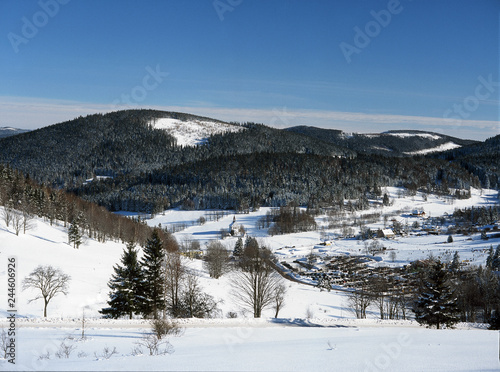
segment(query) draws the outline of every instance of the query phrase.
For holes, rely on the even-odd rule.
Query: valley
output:
[[[250,361],[252,369],[325,370],[340,368],[372,370],[392,369],[419,370],[437,367],[441,370],[455,370],[460,367],[494,369],[496,365],[496,332],[488,330],[490,315],[495,314],[497,297],[481,297],[470,307],[462,299],[499,281],[488,275],[500,266],[492,252],[500,246],[497,138],[490,139],[476,152],[478,144],[432,133],[406,131],[365,135],[321,132],[313,128],[285,131],[251,123],[227,123],[186,114],[139,110],[92,116],[0,140],[0,157],[5,164],[0,173],[0,254],[16,260],[16,346],[19,351],[17,370],[34,369],[65,370],[98,369],[136,369],[145,362],[150,370],[249,370],[241,363],[248,353],[261,355],[260,361]],[[149,359],[147,337],[152,323],[138,311],[128,318],[106,319],[100,311],[108,307],[113,294],[109,286],[130,241],[134,241],[138,260],[142,263],[156,231],[165,246],[165,257],[176,257],[182,270],[179,290],[183,296],[192,287],[214,306],[205,317],[170,316],[182,330],[181,335],[161,338],[161,348]],[[421,326],[414,310],[422,280],[435,261],[453,273],[454,289],[460,296],[460,314],[453,326],[442,330]],[[234,295],[244,256],[235,249],[239,244],[244,253],[252,243],[271,256],[266,259],[283,288],[284,297],[278,305],[264,304],[258,317]],[[22,287],[25,279],[39,265],[52,266],[71,276],[66,295],[60,294],[51,299],[44,318],[42,300],[32,301],[37,290]],[[207,264],[210,250],[216,243],[225,253],[225,267],[217,279]],[[67,158],[43,148],[62,136],[75,151]],[[0,328],[10,330],[7,306],[0,314]],[[0,282],[8,283],[6,266],[0,270]],[[8,304],[9,294],[0,292],[0,303]],[[456,357],[456,348],[464,347],[463,357]],[[476,280],[481,289],[466,284]]]

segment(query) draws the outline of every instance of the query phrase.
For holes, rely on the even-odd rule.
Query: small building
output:
[[[392,229],[379,229],[377,232],[377,237],[380,238],[394,238],[395,236],[395,235]]]
[[[229,234],[232,236],[243,236],[242,231],[244,231],[243,225],[238,224],[236,220],[236,218],[234,215],[232,223],[229,226]]]
[[[416,209],[412,211],[412,215],[415,216],[425,216],[425,212],[422,210],[421,210]]]

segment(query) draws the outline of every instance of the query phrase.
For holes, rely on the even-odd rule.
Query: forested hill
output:
[[[379,195],[383,186],[405,186],[414,193],[417,189],[447,194],[459,188],[462,197],[471,186],[480,187],[479,176],[460,161],[451,162],[447,159],[416,156],[387,156],[392,154],[386,151],[383,155],[360,153],[334,143],[326,136],[322,138],[254,123],[234,124],[187,114],[149,110],[129,110],[103,114],[91,115],[0,140],[0,162],[17,169],[39,182],[71,191],[87,200],[96,202],[111,210],[145,211],[155,213],[169,207],[246,209],[263,205],[278,206],[294,203],[313,207],[336,204],[343,207],[345,198],[354,201],[349,208],[364,208],[370,195]],[[181,146],[178,140],[190,130],[207,137],[200,141],[183,141]],[[409,135],[405,132],[391,137],[411,142],[434,135]],[[409,144],[407,150],[414,150]]]
[[[177,146],[176,138],[168,130],[156,129],[154,125],[155,119],[170,118],[185,122],[196,121],[209,121],[215,125],[219,124],[232,125],[217,120],[180,113],[149,110],[128,110],[104,114],[95,114],[46,127],[16,136],[0,139],[0,162],[8,165],[28,174],[36,180],[57,187],[67,188],[80,186],[88,179],[98,176],[115,177],[127,177],[147,173],[164,167],[229,155],[246,154],[263,152],[278,153],[300,153],[319,154],[331,156],[356,156],[352,151],[299,134],[283,132],[277,129],[255,124],[244,124],[245,130],[230,133],[222,133],[211,135],[203,145],[187,147]]]
[[[434,157],[448,160],[457,163],[478,177],[485,188],[500,188],[500,135],[488,139],[484,142],[474,144],[457,149],[447,151],[440,154],[433,155]]]
[[[49,126],[30,132],[6,138],[0,139],[0,163],[7,164],[31,176],[38,181],[61,187],[80,183],[96,174],[112,176],[114,171],[131,172],[137,167],[147,170],[162,166],[162,153],[175,146],[175,139],[164,131],[151,129],[148,123],[159,114],[153,111],[140,111],[120,111],[104,115],[96,114]]]
[[[335,130],[306,126],[298,126],[285,129],[288,131],[299,133],[344,147],[348,148],[359,153],[372,154],[378,154],[388,156],[402,156],[421,155],[435,151],[437,152],[472,144],[477,142],[470,140],[465,140],[437,133],[412,130],[406,130],[390,131],[378,134],[370,134],[346,133],[339,130]]]

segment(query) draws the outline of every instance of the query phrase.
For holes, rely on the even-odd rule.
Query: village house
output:
[[[380,238],[391,238],[391,239],[395,237],[395,234],[392,229],[379,229],[377,232],[377,237]]]
[[[236,218],[234,215],[232,223],[229,226],[229,234],[232,236],[237,236],[235,237],[244,236],[244,229],[243,225],[237,223]]]

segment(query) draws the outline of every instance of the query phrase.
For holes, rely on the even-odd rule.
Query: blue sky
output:
[[[276,126],[309,125],[359,132],[378,132],[393,129],[416,129],[440,132],[465,138],[484,139],[499,133],[499,77],[500,2],[496,0],[445,1],[425,0],[358,1],[354,0],[322,1],[290,0],[141,0],[47,0],[33,1],[1,0],[0,8],[0,126],[35,128],[87,114],[137,107],[182,111],[235,121],[256,121]]]

